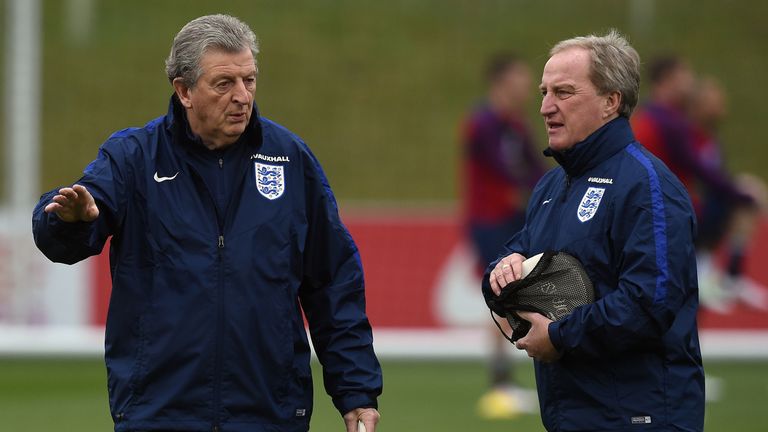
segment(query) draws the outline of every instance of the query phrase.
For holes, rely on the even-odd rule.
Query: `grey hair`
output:
[[[597,89],[600,95],[604,95],[616,91],[621,94],[621,101],[618,111],[620,115],[629,118],[638,102],[640,81],[640,58],[637,52],[617,30],[611,29],[606,35],[602,36],[591,35],[564,40],[556,44],[550,51],[550,56],[571,48],[579,48],[587,50],[590,54],[591,61],[590,70],[590,80]]]
[[[218,14],[203,16],[192,20],[183,27],[174,38],[170,53],[165,62],[167,77],[172,83],[175,78],[181,78],[186,86],[193,87],[203,72],[200,63],[202,57],[209,50],[219,50],[232,53],[237,53],[248,47],[253,55],[255,64],[259,48],[257,38],[247,24],[237,18],[228,15]]]

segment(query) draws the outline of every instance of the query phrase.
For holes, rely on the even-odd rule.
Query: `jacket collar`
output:
[[[167,115],[168,121],[166,128],[170,133],[173,138],[173,143],[188,151],[201,149],[208,150],[203,145],[199,137],[195,136],[191,131],[187,118],[186,113],[176,94],[172,94],[170,101]],[[262,131],[258,108],[254,103],[251,117],[245,131],[234,145],[237,145],[243,142],[250,147],[254,151],[260,147],[262,143]]]
[[[630,143],[635,141],[629,122],[626,117],[621,116],[603,125],[584,140],[576,144],[572,148],[562,151],[555,151],[549,148],[544,151],[545,156],[554,158],[563,168],[570,177],[578,177],[612,156],[624,148]]]

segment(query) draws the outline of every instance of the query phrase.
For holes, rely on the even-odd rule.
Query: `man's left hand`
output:
[[[543,362],[553,362],[559,359],[561,355],[555,348],[550,340],[548,328],[552,320],[538,313],[521,311],[516,313],[523,319],[531,323],[531,327],[527,335],[516,342],[516,347],[527,352],[528,356]]]
[[[375,428],[380,418],[379,412],[374,408],[358,408],[346,413],[343,417],[346,428],[346,432],[358,432],[358,421],[362,421],[366,429],[366,432],[375,432]]]

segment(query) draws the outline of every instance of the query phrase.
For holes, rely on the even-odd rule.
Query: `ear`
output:
[[[176,94],[180,101],[182,105],[187,109],[192,108],[192,104],[190,94],[191,88],[184,83],[182,78],[178,77],[172,81],[172,85]]]
[[[621,92],[615,91],[608,94],[605,100],[605,104],[603,113],[603,117],[606,118],[613,116],[614,114],[618,112],[621,102]]]

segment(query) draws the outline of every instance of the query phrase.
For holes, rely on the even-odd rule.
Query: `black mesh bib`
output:
[[[553,321],[557,321],[570,314],[576,307],[594,302],[594,290],[593,285],[578,259],[566,253],[548,251],[543,254],[536,265],[527,276],[503,287],[499,295],[487,302],[492,311],[503,311],[513,331],[512,336],[503,335],[513,343],[525,336],[530,329],[530,323],[517,315],[516,311],[527,311],[540,313]],[[496,321],[497,326],[504,332]]]

